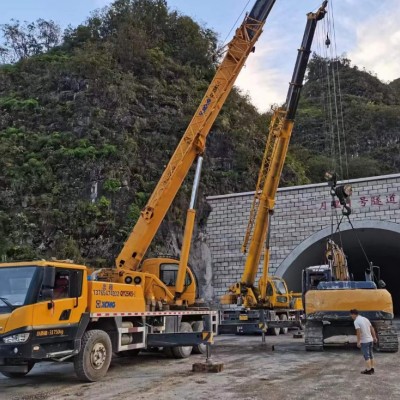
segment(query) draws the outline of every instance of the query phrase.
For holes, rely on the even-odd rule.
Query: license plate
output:
[[[243,321],[247,321],[248,320],[248,316],[246,315],[240,315],[239,318],[239,320]]]

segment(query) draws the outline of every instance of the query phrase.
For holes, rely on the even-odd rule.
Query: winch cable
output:
[[[323,23],[318,25],[315,43],[316,43],[317,54],[314,55],[316,66],[316,79],[319,83],[320,100],[323,110],[322,116],[323,114],[322,130],[324,134],[324,137],[329,139],[325,141],[325,147],[331,154],[331,170],[334,170],[335,158],[335,151],[332,118],[332,108],[330,102],[330,98],[331,98],[329,81],[330,77],[328,70],[326,39],[328,35],[326,20],[324,20]],[[333,239],[335,222],[334,210],[331,207],[330,225],[331,223],[331,237]]]
[[[323,117],[322,128],[323,135],[325,139],[324,147],[326,151],[331,149],[331,144],[329,141],[329,127],[330,125],[327,118],[328,114],[328,102],[326,86],[326,75],[324,67],[325,62],[323,56],[325,43],[324,45],[323,40],[326,34],[325,25],[320,23],[317,27],[318,36],[316,35],[317,40],[314,41],[316,42],[317,54],[313,56],[317,59],[317,78],[320,83],[320,100],[323,108],[322,113]]]
[[[327,116],[328,122],[329,132],[331,143],[330,142],[331,152],[331,168],[332,172],[335,168],[336,160],[335,131],[333,121],[333,114],[332,99],[334,94],[332,92],[332,87],[330,71],[331,63],[330,58],[328,52],[328,46],[325,46],[324,51],[325,73],[326,79],[327,101]],[[328,19],[324,20],[325,36],[329,35],[329,27],[328,23],[330,18],[326,18]],[[329,11],[328,14],[329,17]]]
[[[343,176],[348,182],[349,178],[348,157],[346,141],[346,134],[344,120],[343,104],[340,80],[339,61],[336,64],[336,71],[338,91],[339,98],[340,116],[340,124],[342,132],[344,148],[344,153],[346,172],[346,176]],[[334,1],[333,0],[329,2],[328,8],[330,6],[331,11],[330,15],[332,16],[332,21],[333,43],[333,49],[336,59],[338,60],[337,50],[336,33],[335,27],[334,12],[333,5]],[[339,124],[338,127],[339,130]]]
[[[335,169],[337,155],[336,152],[336,131],[338,128],[337,116],[338,110],[333,101],[337,97],[336,90],[336,85],[332,80],[336,78],[334,70],[331,77],[331,65],[333,64],[328,61],[333,57],[328,51],[330,41],[329,36],[332,29],[326,19],[317,28],[315,44],[316,50],[316,55],[314,52],[315,64],[315,70],[313,71],[316,79],[319,84],[320,88],[319,92],[323,118],[322,125],[320,128],[325,138],[325,150],[330,151],[331,165],[331,170]],[[331,209],[331,239],[337,233],[339,234],[340,242],[342,246],[342,238],[340,230],[340,225],[343,218],[339,221],[339,216],[337,212],[337,208],[332,206]],[[336,112],[336,127],[334,123],[334,109]],[[335,204],[333,201],[331,204]],[[324,256],[322,262],[324,262]]]
[[[362,244],[356,229],[354,227],[350,219],[350,216],[347,216],[348,220],[349,223],[351,227],[355,234],[355,236],[359,244],[363,254],[367,262],[368,268],[371,264],[370,261],[368,257]]]
[[[213,57],[212,55],[213,62],[217,62],[217,60],[221,58],[227,50],[227,41],[230,36],[231,38],[231,34],[233,30],[237,27],[238,22],[242,16],[249,5],[249,4],[251,0],[248,0],[246,4],[242,10],[239,14],[236,20],[232,25],[230,29],[222,43],[218,45],[214,52]]]
[[[342,179],[349,179],[348,159],[347,150],[342,97],[340,82],[340,60],[337,54],[337,50],[335,26],[333,7],[333,0],[329,4],[329,11],[327,17],[324,21],[324,30],[323,34],[324,40],[323,50],[325,67],[326,81],[321,78],[321,84],[327,92],[326,101],[324,101],[325,120],[329,128],[325,132],[330,135],[331,155],[331,162],[332,172],[338,165],[338,171]],[[332,197],[331,208],[331,239],[338,234],[340,246],[343,250],[343,240],[341,226],[345,215],[356,235],[357,240],[368,263],[369,261],[364,248],[358,235],[348,215],[343,214],[339,217],[335,199],[336,198]],[[323,97],[324,90],[321,90],[321,97]],[[342,153],[344,153],[344,157],[342,159]],[[345,169],[342,167],[345,163]]]
[[[248,0],[246,4],[238,16],[236,20],[233,24],[230,30],[226,36],[222,44],[221,49],[225,48],[225,47],[227,43],[227,40],[230,36],[231,38],[231,33],[233,30],[238,24],[238,22],[241,17],[247,8],[250,2],[250,0]]]
[[[323,30],[323,39],[318,39],[324,44],[320,47],[324,49],[321,53],[322,57],[321,64],[325,64],[325,76],[320,79],[320,83],[322,88],[321,98],[325,89],[326,93],[326,101],[322,101],[326,112],[325,117],[327,121],[328,129],[327,135],[330,139],[330,143],[331,171],[337,170],[341,179],[344,180],[349,180],[348,156],[346,140],[346,134],[344,120],[342,93],[340,82],[340,69],[341,61],[337,54],[337,49],[335,25],[335,21],[333,11],[333,1],[328,2],[328,13],[326,18],[321,25]]]
[[[339,164],[340,176],[343,177],[343,169],[342,150],[341,135],[339,123],[339,115],[337,87],[337,74],[335,74],[335,63],[338,71],[338,66],[339,60],[337,56],[334,51],[335,43],[335,35],[331,33],[334,31],[333,23],[332,8],[331,12],[327,14],[327,37],[333,37],[333,46],[330,46],[330,43],[326,46],[329,51],[329,56],[332,78],[331,80],[332,84],[333,96],[332,101],[334,112],[332,110],[332,116],[334,113],[334,121],[332,121],[333,129],[336,130],[337,142],[337,151]]]
[[[330,144],[331,167],[333,172],[338,166],[338,171],[342,180],[349,180],[349,168],[343,107],[342,94],[340,82],[340,65],[341,61],[337,54],[337,50],[335,26],[333,7],[333,1],[330,1],[328,14],[322,25],[324,44],[318,38],[317,47],[321,55],[320,69],[321,101],[323,105],[324,117],[324,130],[327,138],[329,136]],[[337,211],[336,202],[333,196],[331,206],[331,239],[338,234],[341,249],[343,249],[343,240],[341,226],[345,216],[353,232],[364,257],[369,267],[370,261],[363,246],[359,236],[350,219],[350,215],[342,213],[340,219]],[[325,64],[325,68],[323,70],[323,64]]]
[[[324,110],[324,125],[325,137],[329,137],[329,141],[331,164],[331,170],[335,170],[336,156],[335,135],[334,128],[333,117],[332,92],[331,75],[329,70],[330,66],[328,50],[330,44],[328,41],[330,31],[328,21],[330,20],[328,11],[327,19],[325,19],[321,25],[321,33],[318,37],[317,45],[321,55],[321,59],[319,63],[320,69],[320,75],[319,79],[321,87],[321,100]],[[336,216],[336,221],[338,217],[337,215],[334,198],[332,198],[331,207],[331,240],[339,228],[334,229],[335,223],[335,214]]]
[[[329,1],[330,12],[327,16],[328,31],[328,35],[330,31],[333,42],[331,49],[330,59],[336,61],[332,63],[332,76],[334,99],[336,122],[340,170],[342,178],[349,180],[349,176],[348,157],[346,141],[346,134],[344,121],[344,117],[342,95],[340,81],[340,70],[339,66],[340,62],[337,53],[336,34],[333,7],[333,1]],[[349,215],[345,215],[343,214],[338,223],[336,232],[339,232],[340,244],[343,249],[342,237],[340,227],[343,221],[344,216],[346,216],[352,230],[353,231],[368,266],[370,266],[370,261],[367,255],[364,247],[356,230],[353,225]],[[344,176],[343,171],[341,136],[343,140],[344,162],[346,171],[346,175]]]
[[[344,216],[342,213],[340,220],[338,215],[336,212],[336,217],[337,225],[336,232],[334,233],[338,233],[339,237],[340,245],[343,249],[343,243],[342,236],[340,228],[340,226],[343,220]]]

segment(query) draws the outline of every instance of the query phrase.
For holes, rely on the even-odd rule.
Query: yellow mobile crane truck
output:
[[[304,35],[298,54],[284,107],[278,108],[274,111],[270,125],[268,138],[250,215],[249,224],[242,250],[246,250],[249,242],[249,250],[240,282],[231,286],[227,294],[221,298],[221,304],[237,304],[241,308],[224,310],[221,315],[220,333],[250,333],[263,332],[267,329],[273,334],[286,333],[289,326],[301,326],[300,319],[303,313],[301,301],[301,294],[293,296],[289,293],[285,281],[277,277],[269,277],[268,272],[270,253],[269,245],[270,237],[270,223],[278,187],[287,152],[305,74],[310,53],[317,22],[324,18],[328,1],[324,1],[316,13],[308,13]],[[258,270],[264,244],[265,242],[263,271],[257,287],[255,281]]]
[[[20,377],[26,375],[38,361],[73,361],[76,373],[81,380],[94,381],[101,379],[109,368],[112,353],[134,354],[143,349],[157,347],[168,349],[177,358],[188,357],[192,351],[203,352],[205,345],[212,340],[212,319],[217,313],[196,304],[196,283],[194,275],[187,265],[187,260],[194,221],[194,203],[206,138],[239,73],[259,36],[275,0],[257,0],[228,46],[227,51],[203,99],[123,248],[116,260],[116,267],[97,271],[73,263],[41,261],[0,264],[0,372],[7,377]],[[181,261],[166,258],[142,260],[185,177],[196,158],[199,158],[184,238]]]

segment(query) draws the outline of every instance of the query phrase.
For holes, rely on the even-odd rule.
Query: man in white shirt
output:
[[[357,347],[360,348],[365,359],[367,368],[360,373],[369,375],[374,374],[374,366],[373,343],[377,341],[377,337],[374,329],[372,325],[368,319],[360,315],[356,309],[350,310],[350,314],[353,320],[357,335]]]

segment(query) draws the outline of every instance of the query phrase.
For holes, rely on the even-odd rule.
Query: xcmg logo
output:
[[[103,301],[97,300],[96,303],[96,308],[115,308],[115,302],[111,301]]]

